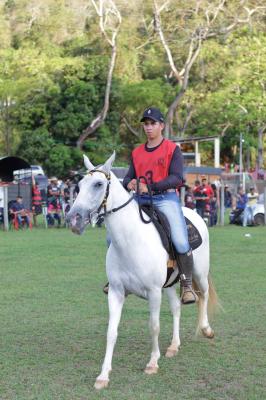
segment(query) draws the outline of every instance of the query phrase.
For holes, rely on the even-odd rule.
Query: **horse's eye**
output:
[[[101,182],[96,182],[94,186],[97,188],[99,188],[104,184]]]

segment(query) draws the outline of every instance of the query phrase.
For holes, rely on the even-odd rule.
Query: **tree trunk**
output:
[[[88,136],[95,132],[98,127],[101,126],[105,119],[106,119],[107,113],[109,109],[109,101],[111,89],[112,79],[116,58],[116,46],[115,44],[112,48],[112,52],[111,59],[109,66],[106,89],[105,90],[105,96],[104,105],[102,110],[97,116],[83,132],[77,141],[76,146],[81,150],[83,146],[84,141],[86,140]]]
[[[263,167],[263,134],[266,128],[266,125],[260,128],[259,127],[258,134],[258,155],[257,164],[258,170],[262,169]]]

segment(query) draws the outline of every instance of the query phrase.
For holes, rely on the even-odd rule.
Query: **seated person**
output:
[[[58,226],[58,228],[61,224],[61,206],[58,198],[54,197],[51,197],[48,202],[47,214],[47,218],[48,226],[52,226],[55,224],[55,220],[57,220]]]
[[[30,216],[29,212],[24,205],[22,196],[17,196],[16,201],[12,203],[10,210],[11,215],[13,215],[15,219],[15,222],[17,222],[19,228],[20,227],[24,224],[22,223],[25,222],[29,228],[31,222],[30,221]]]
[[[230,222],[231,224],[238,220],[239,219],[245,208],[248,200],[247,196],[242,187],[241,186],[238,190],[236,197],[236,206],[233,211],[232,218],[231,216]]]

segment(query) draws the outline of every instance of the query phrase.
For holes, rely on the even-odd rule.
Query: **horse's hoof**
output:
[[[148,366],[147,366],[144,371],[145,373],[149,375],[156,374],[157,374],[159,369],[158,367]]]
[[[171,358],[177,355],[178,351],[178,347],[177,349],[174,349],[168,348],[166,352],[165,357],[170,358]]]
[[[205,327],[207,328],[202,328],[201,330],[204,337],[211,339],[214,338],[214,331],[209,327]]]
[[[104,389],[104,388],[108,387],[109,381],[107,380],[96,380],[95,385],[94,383],[94,388],[98,390]]]

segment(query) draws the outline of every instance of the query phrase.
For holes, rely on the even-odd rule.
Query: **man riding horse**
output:
[[[138,200],[141,205],[150,205],[150,195],[148,189],[149,185],[152,195],[153,204],[166,216],[170,225],[171,237],[174,246],[178,254],[178,262],[180,270],[180,281],[181,287],[180,296],[183,304],[189,304],[197,301],[197,296],[192,287],[193,256],[188,239],[188,234],[179,196],[177,192],[177,187],[181,185],[183,180],[183,158],[179,146],[163,137],[164,121],[164,117],[160,110],[154,107],[150,107],[144,111],[141,121],[148,141],[134,149],[132,153],[132,157],[129,169],[123,181],[123,186],[128,190],[132,190],[137,191],[137,178],[146,177],[145,181],[141,178],[138,189],[140,194]]]

